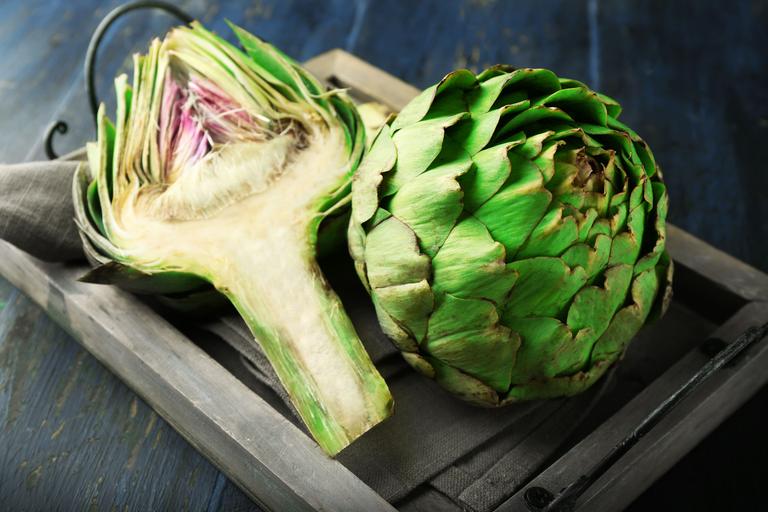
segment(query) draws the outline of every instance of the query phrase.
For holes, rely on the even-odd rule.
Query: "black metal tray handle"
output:
[[[156,0],[139,0],[120,5],[111,11],[104,17],[95,30],[89,42],[84,63],[85,88],[95,126],[98,107],[98,101],[95,88],[95,69],[98,50],[105,34],[112,24],[125,14],[135,10],[154,9],[161,10],[173,16],[188,25],[195,19],[176,6],[167,2]],[[56,133],[66,134],[68,130],[68,124],[62,120],[57,120],[47,127],[44,137],[44,144],[46,156],[50,159],[59,158],[53,148],[53,140]]]

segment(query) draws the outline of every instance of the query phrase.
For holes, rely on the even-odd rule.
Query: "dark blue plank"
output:
[[[3,281],[0,285],[0,299],[5,305],[0,312],[0,461],[0,496],[5,510],[57,508],[64,510],[78,510],[90,507],[95,510],[119,509],[142,510],[217,510],[222,488],[227,480],[153,411],[48,318],[43,311]],[[232,499],[244,510],[255,508],[237,489]]]
[[[670,191],[671,219],[678,225],[763,270],[768,270],[768,175],[765,171],[764,147],[768,134],[768,61],[765,50],[768,46],[768,5],[765,1],[743,0],[724,3],[715,1],[677,2],[655,0],[647,2],[601,2],[598,15],[602,54],[600,68],[604,92],[619,100],[626,109],[622,119],[647,139],[663,169]]]
[[[521,67],[551,67],[562,75],[582,80],[589,79],[589,34],[587,28],[586,0],[549,0],[513,2],[491,1],[430,0],[417,2],[363,2],[368,6],[354,45],[350,48],[353,53],[419,87],[431,85],[452,69],[464,67],[477,71],[494,64],[505,63]]]
[[[3,51],[3,65],[0,69],[0,90],[2,97],[0,112],[4,136],[0,138],[0,159],[5,162],[15,162],[43,154],[33,151],[43,128],[52,118],[55,112],[80,92],[75,78],[80,75],[83,58],[83,43],[87,44],[88,34],[111,5],[116,5],[118,1],[100,2],[33,1],[12,0],[0,3],[0,47]]]

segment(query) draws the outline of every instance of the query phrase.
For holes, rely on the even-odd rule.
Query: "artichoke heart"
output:
[[[667,191],[649,146],[619,119],[620,104],[574,80],[560,78],[547,69],[516,69],[499,64],[477,75],[467,70],[454,71],[415,98],[378,132],[353,181],[349,244],[359,276],[371,294],[382,328],[400,349],[409,364],[460,397],[481,406],[501,406],[515,401],[573,395],[589,387],[614,363],[649,316],[663,312],[670,297],[672,263],[665,250]]]
[[[74,184],[77,220],[89,259],[102,266],[94,271],[100,283],[110,281],[160,293],[193,292],[212,285],[234,304],[267,356],[309,431],[327,453],[334,454],[391,413],[392,400],[386,385],[371,362],[339,300],[324,279],[315,259],[320,221],[348,205],[351,176],[364,150],[364,129],[355,108],[341,91],[325,91],[307,72],[279,51],[238,27],[232,27],[244,50],[238,49],[195,23],[172,30],[163,41],[153,40],[147,55],[134,57],[134,80],[130,87],[124,74],[116,79],[118,106],[115,124],[106,117],[103,104],[98,113],[98,142],[88,144],[88,165],[80,170]]]

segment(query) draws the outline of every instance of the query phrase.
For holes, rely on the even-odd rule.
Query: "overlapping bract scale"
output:
[[[477,75],[465,70],[455,71],[419,95],[379,133],[353,184],[353,216],[350,228],[350,245],[357,270],[372,296],[381,324],[412,366],[464,399],[480,405],[497,406],[515,401],[576,394],[591,385],[620,357],[629,341],[653,312],[664,312],[671,282],[671,262],[665,251],[666,190],[650,149],[639,136],[616,119],[621,111],[618,103],[574,80],[562,79],[545,69],[516,69],[498,65]]]

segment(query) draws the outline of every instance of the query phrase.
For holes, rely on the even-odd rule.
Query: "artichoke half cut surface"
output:
[[[84,280],[115,283],[132,290],[167,294],[205,292],[210,283],[233,303],[265,352],[306,426],[325,452],[333,455],[392,412],[392,396],[362,345],[336,294],[329,288],[315,260],[319,224],[325,217],[348,205],[350,180],[364,147],[364,129],[354,107],[341,91],[326,92],[314,78],[275,48],[233,25],[244,52],[195,23],[172,30],[163,41],[154,40],[145,56],[135,55],[133,86],[124,75],[116,78],[117,116],[114,124],[105,116],[103,104],[98,113],[98,143],[88,143],[88,166],[81,167],[74,184],[77,220],[89,258],[102,266]]]
[[[654,309],[662,312],[668,300],[673,266],[665,250],[666,188],[648,145],[618,119],[620,107],[614,100],[544,69],[515,69],[498,65],[477,75],[467,70],[454,71],[418,96],[379,132],[355,175],[349,242],[358,273],[371,294],[382,327],[412,366],[464,399],[478,405],[497,406],[520,400],[572,395],[586,389],[614,363]]]

